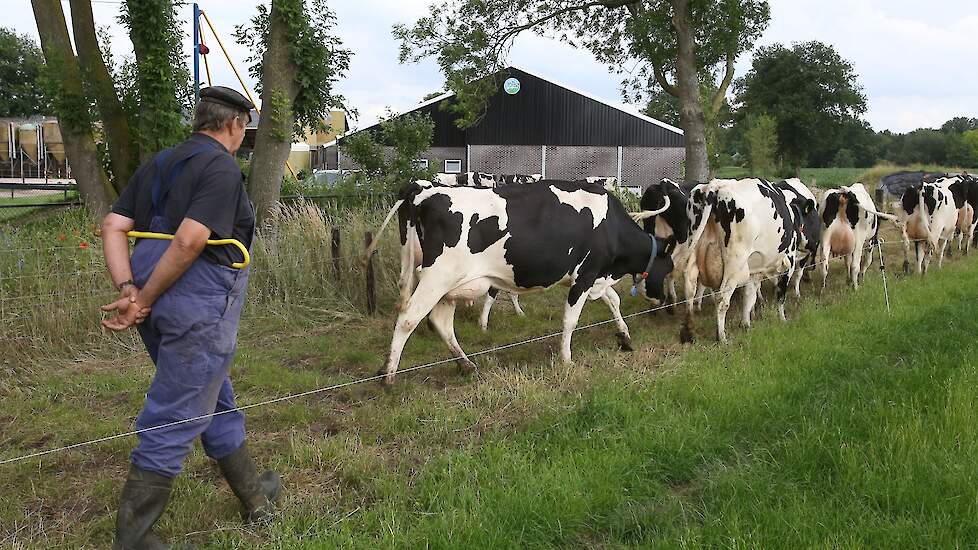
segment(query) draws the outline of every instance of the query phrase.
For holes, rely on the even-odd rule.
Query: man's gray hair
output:
[[[202,101],[196,103],[193,127],[193,132],[205,130],[212,131],[220,131],[233,119],[238,116],[242,116],[242,122],[247,123],[248,119],[247,117],[248,113],[214,101]]]

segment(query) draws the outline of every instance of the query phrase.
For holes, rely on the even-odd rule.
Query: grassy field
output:
[[[12,198],[8,195],[4,196],[3,192],[0,190],[0,206],[4,206],[0,211],[0,223],[9,222],[25,216],[39,210],[44,207],[22,206],[21,205],[45,204],[67,202],[77,200],[77,193],[73,191],[67,194],[67,201],[64,193],[49,194],[34,196],[20,196]]]
[[[894,312],[887,316],[876,270],[856,294],[843,286],[837,266],[820,306],[811,296],[789,302],[790,324],[782,325],[771,308],[751,332],[734,329],[735,343],[721,348],[709,343],[712,312],[699,315],[700,344],[684,348],[677,343],[679,319],[661,313],[628,320],[638,352],[618,353],[612,324],[575,334],[575,365],[554,364],[555,339],[479,357],[479,374],[462,378],[451,365],[402,376],[391,392],[370,383],[249,411],[250,441],[261,463],[281,471],[288,487],[279,518],[267,527],[240,526],[236,505],[214,466],[197,449],[191,457],[159,530],[170,538],[217,548],[429,547],[597,547],[964,546],[976,539],[976,474],[971,458],[978,446],[973,300],[978,290],[978,262],[958,258],[926,277],[890,278]],[[68,215],[47,220],[28,235],[6,233],[0,267],[1,298],[33,291],[60,293],[55,300],[23,299],[6,310],[0,369],[0,458],[128,430],[153,371],[132,335],[106,336],[94,329],[101,295],[72,293],[74,288],[105,288],[96,251],[79,245],[91,238],[84,218]],[[344,243],[359,242],[370,217],[326,218],[297,207],[273,234],[263,235],[233,376],[241,404],[369,376],[380,366],[389,345],[395,254],[387,241],[379,258],[382,315],[363,316],[356,260],[343,259],[344,283],[334,283],[325,251],[328,224],[347,224]],[[111,539],[114,512],[133,439],[121,440],[4,467],[0,500],[0,547],[105,547]],[[460,343],[471,352],[559,330],[564,292],[557,290],[524,298],[527,318],[515,317],[506,301],[499,302],[488,334],[477,329],[475,309],[462,309],[456,323]],[[402,367],[448,356],[440,339],[423,327],[409,342]],[[596,302],[585,308],[582,324],[608,318],[606,307]],[[644,304],[625,297],[624,313],[640,312]],[[890,266],[898,266],[895,241],[887,247]],[[54,269],[67,266],[80,276],[70,280]]]

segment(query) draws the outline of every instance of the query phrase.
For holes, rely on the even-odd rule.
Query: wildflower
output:
[[[66,235],[62,233],[63,234],[59,234],[57,238],[59,241],[64,242],[66,239]]]
[[[79,244],[79,248],[82,249],[87,249],[89,248],[89,244],[87,242],[83,241]]]

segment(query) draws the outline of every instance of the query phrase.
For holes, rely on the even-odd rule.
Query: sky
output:
[[[875,129],[904,132],[923,127],[938,127],[953,116],[978,117],[978,0],[771,0],[772,20],[757,45],[818,40],[831,45],[853,64],[868,100],[866,118]],[[430,0],[333,0],[329,3],[339,18],[335,32],[354,53],[347,76],[339,83],[339,90],[360,115],[350,126],[362,127],[372,122],[388,108],[400,113],[417,104],[425,94],[444,89],[444,79],[433,60],[401,66],[397,61],[398,45],[389,32],[394,23],[411,23],[425,14]],[[543,37],[529,35],[519,37],[508,58],[512,64],[621,106],[620,75],[612,74],[589,53]],[[255,13],[256,0],[199,0],[200,9],[206,11],[252,91],[254,82],[247,75],[245,60],[250,53],[232,39],[231,32]],[[132,54],[126,31],[116,20],[121,5],[115,0],[92,0],[96,26],[109,26],[116,58]],[[1,25],[37,37],[32,9],[28,0],[0,0]],[[204,38],[212,48],[209,56],[214,83],[241,88],[208,31]],[[188,3],[181,15],[186,32],[186,50],[189,63],[191,7]],[[742,76],[749,70],[752,56],[749,51],[738,58],[735,75]],[[62,2],[70,26],[68,1]]]

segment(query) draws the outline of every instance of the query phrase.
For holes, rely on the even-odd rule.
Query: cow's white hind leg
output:
[[[822,285],[819,293],[820,297],[826,288],[829,269],[829,265],[831,256],[830,244],[831,236],[823,235],[821,245],[821,252],[819,266],[822,279]]]
[[[564,363],[571,364],[571,345],[572,335],[579,321],[582,310],[588,299],[588,292],[585,288],[577,298],[576,302],[571,302],[569,297],[575,293],[576,284],[571,287],[571,290],[565,308],[563,320],[563,330],[561,344],[561,359]]]
[[[945,239],[941,238],[943,239],[939,239],[938,252],[938,267],[941,268],[943,267],[943,262],[946,249],[950,239]]]
[[[750,277],[743,287],[742,314],[741,324],[743,328],[748,329],[751,325],[751,315],[759,294],[759,281],[754,277]]]
[[[737,288],[750,281],[750,274],[746,257],[741,254],[731,254],[724,261],[724,274],[719,293],[716,307],[717,325],[717,341],[723,344],[727,343],[725,325],[726,315],[729,309],[732,297]],[[753,297],[750,299],[752,308],[757,295],[756,284],[749,288],[745,288],[745,301],[748,300],[747,293]]]
[[[456,307],[455,301],[446,299],[442,299],[434,307],[429,315],[429,317],[435,329],[448,346],[450,351],[455,355],[460,372],[465,373],[470,373],[475,371],[475,365],[472,361],[468,359],[458,342],[454,330],[454,315]]]
[[[481,330],[486,331],[488,330],[488,323],[491,309],[496,300],[491,289],[486,295],[482,310],[480,314],[479,323]]]
[[[510,294],[511,300],[515,310],[516,314],[520,316],[525,316],[525,312],[521,307],[519,300],[519,295],[511,292]]]
[[[395,324],[390,351],[386,364],[380,374],[386,375],[384,382],[389,385],[393,382],[405,344],[420,322],[448,292],[458,284],[457,280],[447,280],[432,276],[421,278],[420,284],[408,301],[407,306],[399,313]]]
[[[699,270],[696,262],[690,263],[684,276],[684,290],[686,310],[680,334],[680,343],[689,343],[693,342],[695,333],[694,331],[693,318],[695,303],[695,296],[699,287],[698,280]]]
[[[851,258],[849,263],[850,275],[850,283],[853,289],[858,289],[859,283],[859,276],[861,272],[862,251],[860,248],[856,248],[851,255]]]
[[[621,350],[626,351],[633,351],[629,330],[621,315],[620,306],[621,299],[613,287],[609,286],[601,296],[601,298],[607,305],[611,311],[615,320],[618,330],[617,336]]]

